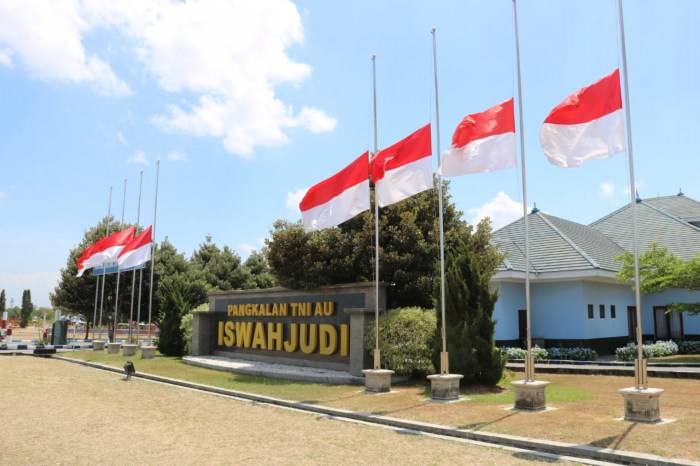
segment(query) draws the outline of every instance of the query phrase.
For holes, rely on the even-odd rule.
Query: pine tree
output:
[[[30,317],[34,307],[31,301],[31,293],[29,289],[23,291],[22,304],[20,318],[20,328],[26,328]]]
[[[3,290],[0,293],[0,315],[7,310],[6,307],[6,294],[5,289],[1,289]]]

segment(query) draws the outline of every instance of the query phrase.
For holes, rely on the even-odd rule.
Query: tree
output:
[[[249,270],[243,265],[240,256],[233,251],[228,246],[224,246],[223,250],[218,248],[212,241],[212,236],[206,236],[206,242],[201,244],[198,250],[193,253],[191,260],[194,266],[200,270],[203,274],[204,278],[212,290],[221,291],[240,289],[246,288],[251,279]]]
[[[34,306],[31,300],[31,291],[28,289],[23,292],[21,311],[20,318],[20,328],[26,328],[32,313],[34,309]]]
[[[450,372],[463,374],[465,383],[482,383],[493,386],[500,380],[506,362],[494,342],[495,321],[491,318],[498,296],[497,292],[491,290],[489,283],[503,257],[496,247],[490,243],[491,235],[490,221],[486,219],[480,222],[473,233],[470,227],[463,232],[455,246],[447,252],[445,280],[445,317],[446,339]],[[438,312],[438,324],[435,336],[435,353],[434,360],[437,368],[442,345],[442,315]],[[439,279],[435,287],[435,299],[440,310]]]
[[[262,289],[274,287],[276,283],[275,279],[271,272],[264,253],[253,250],[244,263],[244,266],[250,271],[250,277],[249,281],[246,285],[246,289]]]
[[[338,226],[307,234],[300,222],[276,221],[266,244],[265,252],[272,274],[281,286],[294,289],[308,289],[322,285],[357,282],[373,281],[375,273],[374,226],[373,214],[366,212]],[[432,307],[432,287],[438,271],[439,235],[439,223],[437,189],[423,192],[380,210],[379,244],[380,280],[388,283],[387,308],[415,306],[426,308]],[[461,220],[461,214],[450,201],[448,183],[444,182],[444,226],[446,247],[454,243],[467,224]]]
[[[651,243],[649,248],[639,255],[638,261],[640,282],[640,292],[644,294],[659,293],[669,288],[685,289],[689,291],[700,291],[700,255],[688,261],[684,261],[656,243]],[[617,276],[618,280],[628,282],[634,279],[634,256],[632,252],[627,251],[614,259],[622,264]],[[684,311],[690,314],[700,314],[700,302],[688,303],[667,303],[666,312]]]
[[[6,293],[4,288],[0,293],[0,315],[1,317],[2,313],[6,311]]]

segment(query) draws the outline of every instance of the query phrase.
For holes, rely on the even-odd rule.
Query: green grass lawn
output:
[[[654,358],[650,358],[648,362],[669,363],[676,363],[680,364],[689,363],[696,363],[700,364],[700,355],[684,355],[676,354],[676,355]]]

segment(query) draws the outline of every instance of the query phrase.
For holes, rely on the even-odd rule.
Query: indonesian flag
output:
[[[79,271],[78,276],[81,276],[84,271],[93,267],[100,266],[104,263],[115,259],[126,243],[133,238],[135,227],[132,226],[122,231],[113,234],[105,238],[100,239],[91,246],[90,256],[83,260],[82,264],[79,264]]]
[[[455,131],[452,140],[452,145],[444,152],[442,161],[438,173],[445,176],[458,176],[471,173],[488,172],[517,167],[517,155],[515,133],[514,104],[512,98],[482,112],[468,115],[460,122]]]
[[[370,162],[370,171],[372,179],[375,184],[375,193],[379,207],[384,207],[400,201],[425,190],[433,188],[431,152],[431,128],[428,124],[402,140],[389,147],[378,152]]]
[[[370,209],[368,152],[366,152],[342,170],[329,178],[309,188],[299,205],[301,212],[305,231],[309,232],[335,226],[354,217],[364,211]]]
[[[150,225],[148,228],[128,242],[121,251],[118,256],[118,269],[122,271],[134,268],[144,264],[150,260],[152,256],[152,228]]]
[[[615,71],[589,86],[580,89],[554,108],[545,120],[541,130],[540,137],[542,148],[550,162],[561,167],[577,167],[590,160],[607,158],[625,150],[619,70]]]
[[[84,250],[80,257],[76,261],[78,272],[77,276],[79,277],[83,275],[84,271],[88,269],[84,265],[85,260],[92,256],[94,249],[95,251],[96,244],[93,244]]]

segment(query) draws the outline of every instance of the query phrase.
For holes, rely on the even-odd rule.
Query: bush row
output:
[[[642,350],[644,358],[669,356],[678,353],[679,347],[677,343],[672,340],[666,341],[659,341],[649,344],[645,344],[642,346]],[[616,349],[615,354],[618,360],[625,361],[630,361],[636,359],[638,348],[635,343],[628,343],[626,346]]]
[[[533,358],[536,360],[547,360],[545,359],[558,360],[593,361],[599,357],[596,351],[586,347],[576,347],[572,348],[556,347],[545,349],[535,345],[532,349]],[[527,352],[525,349],[512,347],[504,347],[500,349],[507,354],[509,359],[525,359]]]

